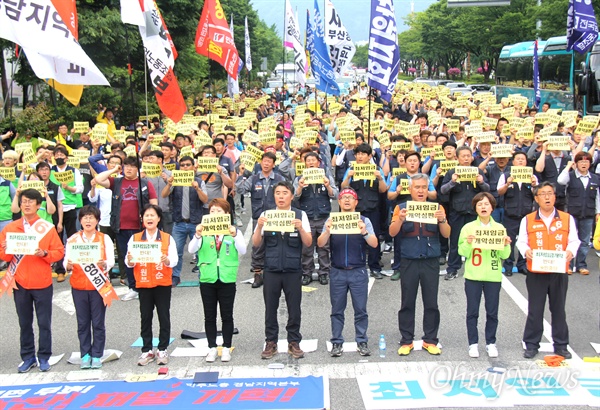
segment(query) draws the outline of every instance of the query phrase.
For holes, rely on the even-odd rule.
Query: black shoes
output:
[[[343,350],[343,344],[339,343],[334,343],[333,342],[332,347],[330,354],[331,357],[338,357],[342,356]]]
[[[381,271],[375,271],[371,270],[370,275],[370,276],[375,278],[376,279],[383,279],[383,275],[382,275]]]
[[[262,271],[259,270],[254,272],[254,281],[252,284],[252,288],[258,288],[262,286],[263,284],[263,276]]]
[[[448,281],[456,279],[458,277],[458,273],[456,272],[448,271],[445,276],[444,280]]]
[[[566,359],[570,359],[572,358],[572,354],[565,348],[555,348],[554,352],[555,354],[563,357]]]
[[[357,344],[357,352],[362,356],[370,356],[371,354],[371,352],[368,346],[367,342],[360,342],[358,343]]]
[[[523,353],[523,357],[527,359],[531,359],[535,357],[538,353],[538,349],[526,349]]]
[[[312,276],[310,275],[302,275],[302,285],[305,286],[309,285],[312,281]]]
[[[319,275],[319,277],[318,279],[320,284],[323,285],[327,285],[329,283],[327,275]]]

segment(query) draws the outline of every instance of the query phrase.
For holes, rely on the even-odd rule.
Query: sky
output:
[[[355,42],[367,42],[369,33],[370,11],[371,0],[331,0],[341,18],[344,25],[349,32],[351,39]],[[281,37],[284,20],[285,0],[250,0],[253,7],[258,13],[259,17],[269,25],[276,24],[278,33]],[[306,10],[309,9],[312,15],[312,10],[314,6],[314,0],[290,0],[292,7],[297,13],[301,30],[304,32],[306,28]],[[408,29],[404,24],[403,18],[407,16],[411,10],[411,0],[394,0],[394,5],[399,33]],[[414,12],[424,11],[437,0],[414,0]],[[324,14],[324,0],[318,0],[320,12]]]

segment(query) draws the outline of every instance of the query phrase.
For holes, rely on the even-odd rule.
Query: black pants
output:
[[[439,271],[439,257],[424,259],[409,259],[403,258],[400,263],[401,279],[401,307],[398,313],[398,318],[399,328],[401,335],[401,345],[410,344],[414,341],[414,335],[417,293],[420,284],[424,310],[423,315],[423,330],[424,332],[423,341],[429,343],[434,344],[438,343],[438,334],[440,319],[440,314],[438,306]]]
[[[108,226],[102,226],[98,225],[99,231],[109,236],[113,242],[114,246],[115,254],[115,260],[118,266],[120,275],[125,274],[126,265],[125,264],[125,259],[126,253],[122,254],[119,250],[117,243],[116,235],[112,229]]]
[[[216,339],[217,337],[217,305],[219,306],[222,323],[223,347],[230,348],[232,345],[232,339],[234,326],[233,317],[233,310],[236,291],[236,283],[224,283],[218,280],[214,283],[200,283],[200,290],[204,311],[204,316],[205,330],[208,342],[208,347],[211,348],[217,347]]]
[[[374,248],[370,246],[367,246],[368,262],[368,266],[371,271],[381,271],[381,251],[380,247],[379,236],[381,231],[380,220],[380,209],[378,208],[372,211],[365,211],[361,212],[361,215],[368,218],[371,222],[373,227],[374,233],[377,239],[377,246]]]
[[[520,272],[526,272],[526,259],[521,256],[516,248],[516,239],[518,235],[519,231],[520,225],[522,218],[509,216],[505,214],[503,224],[506,228],[507,234],[511,239],[511,253],[509,257],[503,262],[503,266],[506,272],[511,272],[513,267],[518,258],[517,267]]]
[[[501,282],[495,282],[477,281],[465,279],[465,291],[467,302],[466,322],[469,345],[478,343],[478,322],[481,298],[482,293],[484,294],[486,315],[485,335],[486,345],[496,343],[496,333],[498,325],[498,318],[499,298],[501,286]]]
[[[302,271],[294,272],[276,273],[265,271],[264,276],[263,293],[265,305],[265,333],[266,341],[270,341],[277,342],[279,338],[278,311],[281,292],[283,290],[285,297],[288,313],[288,321],[286,327],[288,342],[300,342],[303,336],[300,334],[301,316],[301,305],[302,293],[301,286]]]
[[[455,212],[450,212],[448,219],[451,229],[447,272],[457,272],[462,266],[462,262],[461,257],[458,253],[458,242],[461,230],[464,225],[475,220],[477,215],[467,214],[459,214]]]
[[[256,271],[257,270],[263,270],[264,266],[265,252],[266,251],[264,239],[259,246],[252,246],[251,259],[251,268]],[[252,221],[253,227],[253,232],[256,228],[258,219],[253,219]]]
[[[65,245],[68,238],[77,232],[77,217],[78,209],[73,209],[63,213],[63,231],[59,235],[61,242]],[[64,259],[62,259],[54,264],[55,267],[54,272],[59,273],[65,274],[66,272],[63,263]]]
[[[158,286],[153,288],[138,288],[141,319],[141,335],[143,342],[142,353],[147,352],[152,350],[152,340],[153,336],[152,329],[152,324],[154,307],[156,307],[159,323],[159,338],[158,351],[166,350],[169,344],[171,322],[170,324],[170,318],[171,286]]]
[[[566,314],[565,310],[566,296],[568,288],[568,275],[561,273],[528,273],[526,279],[526,284],[528,292],[528,314],[524,332],[523,339],[528,349],[539,349],[539,343],[543,334],[543,325],[546,297],[548,297],[551,316],[552,336],[554,348],[566,348],[569,342],[568,327],[566,321]]]
[[[127,247],[129,239],[136,233],[139,231],[135,230],[125,230],[121,229],[116,235],[116,246],[118,250],[118,254],[120,255],[119,260],[123,261],[123,265],[124,269],[122,271],[120,270],[121,279],[127,278],[128,283],[128,287],[133,290],[137,290],[136,287],[136,283],[133,268],[130,268],[125,265],[124,259],[127,254]]]
[[[106,307],[100,294],[95,290],[82,290],[72,289],[72,295],[74,304],[76,309],[77,325],[77,332],[79,340],[81,358],[87,354],[94,358],[101,358],[104,352],[106,336],[105,325],[105,319]],[[92,340],[92,329],[93,331],[93,343]]]
[[[38,359],[49,359],[52,353],[52,341],[51,326],[53,285],[43,289],[26,289],[15,282],[18,289],[14,290],[14,299],[20,327],[20,351],[21,359],[24,361],[36,356],[35,349],[35,343],[33,325],[33,315],[35,310],[39,332],[38,350],[37,355]]]

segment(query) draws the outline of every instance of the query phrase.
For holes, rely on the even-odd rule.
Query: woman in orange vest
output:
[[[162,211],[157,205],[147,204],[142,213],[142,222],[145,230],[133,235],[128,242],[126,265],[133,269],[139,294],[141,321],[141,336],[143,340],[142,354],[138,361],[138,365],[143,366],[156,360],[158,365],[165,365],[169,362],[167,350],[170,336],[170,311],[172,276],[172,268],[177,265],[178,257],[175,242],[170,235],[158,229],[158,225],[162,217]],[[155,306],[159,320],[159,337],[158,352],[154,353],[152,343],[152,325],[153,313]]]
[[[71,274],[70,282],[72,287],[72,294],[76,311],[81,359],[81,369],[98,369],[102,367],[101,357],[103,356],[105,344],[105,322],[106,306],[109,306],[112,300],[118,300],[118,296],[111,284],[108,274],[114,265],[114,246],[110,237],[96,230],[100,217],[100,210],[94,206],[86,205],[79,211],[79,219],[82,229],[68,239],[64,261],[66,271]],[[90,328],[93,330],[93,342]]]

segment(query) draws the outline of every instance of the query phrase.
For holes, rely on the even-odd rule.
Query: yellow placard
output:
[[[468,117],[469,116],[469,112],[468,108],[461,107],[455,109],[454,114],[456,116],[464,117]]]
[[[404,167],[398,167],[396,168],[392,168],[392,176],[395,176],[393,177],[406,173],[407,171],[408,170]]]
[[[201,222],[203,229],[201,235],[203,236],[230,235],[229,229],[231,225],[231,218],[230,214],[205,214],[202,218],[202,222]]]
[[[540,112],[535,115],[534,125],[535,124],[539,124],[543,125],[549,122],[549,118],[548,114],[543,112]]]
[[[172,171],[176,169],[177,164],[175,163],[166,163],[165,165],[164,163],[164,168],[169,171]]]
[[[28,149],[32,149],[32,142],[20,142],[22,143],[17,143],[14,148],[15,151],[19,154],[20,154],[26,150]]]
[[[172,173],[173,178],[174,178],[172,186],[177,186],[188,187],[192,186],[194,179],[194,171],[173,170]]]
[[[458,161],[456,160],[443,160],[439,162],[439,166],[438,167],[442,170],[441,175],[445,175],[448,171],[457,167],[458,165]]]
[[[438,222],[435,213],[438,209],[438,204],[436,203],[421,202],[415,201],[407,201],[406,206],[407,211],[406,220],[412,222],[424,223],[431,224],[437,224]]]
[[[75,133],[87,133],[89,130],[89,122],[85,121],[86,122],[77,121],[73,123],[73,126]]]
[[[81,149],[71,150],[71,157],[77,158],[77,160],[81,163],[87,163],[90,155],[89,149],[88,151],[87,149],[83,150]]]
[[[481,119],[482,123],[482,127],[489,130],[495,130],[496,127],[499,119],[487,117],[484,117]]]
[[[570,151],[571,149],[569,142],[570,138],[569,136],[558,136],[550,135],[547,140],[548,142],[547,149],[552,151],[554,150],[559,151]]]
[[[321,168],[304,168],[302,175],[304,179],[304,184],[323,184],[325,176],[324,170]]]
[[[504,249],[505,244],[506,230],[502,227],[497,228],[479,228],[475,230],[475,239],[472,245],[475,248],[490,250],[500,250]]]
[[[514,148],[512,144],[493,144],[491,150],[493,159],[494,158],[511,158],[513,155]]]
[[[56,142],[42,138],[38,138],[38,141],[41,146],[56,146]]]
[[[456,119],[444,119],[444,122],[447,126],[450,131],[455,132],[459,132],[460,126],[460,120]]]
[[[469,166],[458,166],[454,168],[455,172],[455,173],[459,175],[459,181],[462,182],[474,182],[479,174],[478,169],[477,167]]]
[[[563,122],[565,127],[569,128],[571,127],[575,127],[577,124],[576,119],[577,121],[578,112],[576,111],[562,111],[561,116],[561,118]]]
[[[97,123],[94,127],[92,132],[91,139],[98,142],[102,144],[106,143],[106,141],[108,134],[108,125],[104,123]]]
[[[268,219],[264,227],[264,231],[285,232],[294,232],[294,228],[293,221],[295,218],[295,211],[266,210],[264,216]]]
[[[25,171],[26,175],[30,175],[31,173],[35,171],[35,169],[30,166],[26,166],[25,169]],[[18,163],[16,168],[22,170],[23,168],[26,164],[22,163]],[[16,179],[16,176],[15,177]]]
[[[476,140],[479,143],[495,143],[497,137],[494,131],[485,131],[487,132],[482,132],[477,135]]]
[[[352,167],[354,171],[353,180],[375,180],[376,178],[375,173],[377,168],[375,164],[358,164],[354,163]]]
[[[256,158],[250,153],[246,151],[242,151],[242,152],[239,159],[241,164],[242,164],[247,171],[252,172],[255,166],[256,162]]]
[[[341,130],[339,131],[340,137],[340,139],[345,145],[346,143],[351,144],[356,144],[356,135],[354,131],[352,130]]]
[[[144,162],[143,164],[142,162],[142,172],[144,172],[148,178],[155,178],[161,175],[162,171],[162,169],[161,165],[157,164],[153,164]]]
[[[297,161],[296,160],[295,165],[296,176],[302,175],[305,169],[305,163],[301,161]]]
[[[530,183],[532,179],[533,173],[533,168],[526,166],[511,166],[510,171],[510,176],[513,178],[513,182]]]
[[[243,141],[246,143],[255,143],[259,142],[259,134],[256,133],[250,130],[246,130],[243,135]]]
[[[392,152],[397,153],[398,151],[403,150],[409,151],[411,148],[411,142],[393,142],[391,148]]]
[[[594,116],[587,116],[581,120],[580,120],[574,133],[583,135],[587,136],[591,135],[591,133],[598,125],[598,120],[600,120],[600,117]]]
[[[179,158],[181,158],[185,156],[189,156],[193,158],[194,155],[193,148],[191,145],[186,145],[181,148],[179,154]]]
[[[290,149],[295,150],[293,149],[297,149],[301,150],[304,146],[304,140],[303,140],[295,136],[290,138],[289,145]]]
[[[53,172],[54,177],[59,183],[63,184],[68,184],[75,181],[74,173],[71,169],[67,171],[59,172]]]
[[[34,189],[41,193],[44,197],[45,185],[43,181],[35,181],[31,180],[33,181],[24,181],[22,182],[20,187],[21,191],[23,191],[27,189]]]
[[[79,158],[71,156],[67,158],[66,163],[69,166],[79,169],[80,167],[80,162]]]
[[[244,149],[255,157],[256,161],[260,161],[261,160],[264,153],[262,150],[252,145],[247,145]]]
[[[29,164],[37,162],[37,158],[34,152],[31,148],[27,148],[23,151],[22,156],[22,162],[26,164]]]
[[[421,157],[423,160],[427,157],[433,154],[438,158],[443,158],[444,156],[443,150],[441,145],[434,145],[433,147],[427,148],[422,148],[420,154],[421,152]]]
[[[123,150],[127,155],[129,157],[136,157],[136,150],[135,146],[131,145],[127,145]]]
[[[195,148],[199,150],[200,148],[208,145],[212,145],[212,140],[209,135],[205,132],[204,132],[195,137],[194,140],[193,144]]]
[[[360,214],[359,212],[331,212],[330,216],[331,222],[330,234],[360,234],[359,221],[361,221]]]
[[[383,148],[387,148],[391,147],[391,143],[390,138],[388,133],[383,133],[378,136],[378,141],[381,147]]]
[[[259,136],[260,142],[262,146],[274,146],[276,142],[276,132],[274,131],[265,131],[267,132],[260,133]]]
[[[534,139],[534,127],[532,126],[527,125],[525,126],[520,128],[517,132],[516,137],[517,139],[532,140]]]
[[[413,136],[418,135],[420,132],[420,127],[417,123],[417,125],[409,125],[404,128],[404,134],[407,138],[412,139],[413,139]]]
[[[218,172],[217,167],[219,159],[216,157],[200,157],[198,158],[197,159],[197,172],[201,172],[214,173]]]

